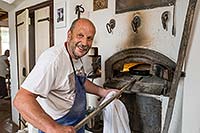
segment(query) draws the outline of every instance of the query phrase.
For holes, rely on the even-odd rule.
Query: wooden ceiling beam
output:
[[[0,16],[0,21],[3,21],[8,19],[8,13],[5,14]]]

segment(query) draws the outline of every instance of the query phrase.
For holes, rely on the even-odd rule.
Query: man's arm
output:
[[[35,127],[47,133],[59,133],[63,132],[64,133],[70,131],[73,133],[75,133],[75,131],[73,127],[69,126],[62,126],[58,124],[47,114],[45,112],[41,107],[37,101],[36,98],[38,96],[22,88],[18,91],[18,92],[14,100],[14,105],[21,114],[26,121],[30,123]]]
[[[116,89],[106,89],[99,86],[93,83],[87,79],[86,80],[84,85],[85,87],[87,92],[93,94],[97,95],[101,97],[105,97],[110,91],[119,91]]]

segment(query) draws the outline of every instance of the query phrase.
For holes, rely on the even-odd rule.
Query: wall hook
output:
[[[114,28],[115,28],[116,22],[114,19],[112,19],[109,21],[110,22],[106,24],[106,28],[109,34],[110,33],[111,33]]]
[[[132,28],[135,33],[139,32],[138,31],[139,26],[140,28],[141,22],[141,18],[140,17],[136,15],[136,17],[135,15],[131,23]]]
[[[168,29],[167,24],[169,17],[169,11],[164,11],[166,12],[163,12],[161,17],[162,23],[163,28],[167,31]]]
[[[82,7],[82,3],[81,5],[76,5],[75,10],[75,14],[78,14],[78,20],[80,18],[80,14],[83,13],[84,13],[85,9]]]

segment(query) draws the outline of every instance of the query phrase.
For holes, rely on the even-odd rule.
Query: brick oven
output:
[[[138,81],[131,87],[126,90],[122,95],[121,100],[125,105],[127,109],[129,115],[131,131],[134,133],[160,133],[162,129],[163,105],[163,101],[162,97],[168,96],[176,64],[170,59],[164,55],[156,51],[150,49],[144,48],[128,48],[130,49],[125,49],[116,53],[106,60],[105,65],[105,81],[104,86],[114,88],[122,88],[129,81],[133,78],[142,77],[141,81]]]

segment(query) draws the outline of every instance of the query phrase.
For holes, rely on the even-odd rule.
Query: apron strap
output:
[[[75,76],[76,74],[75,67],[74,66],[72,58],[68,50],[67,46],[67,42],[65,42],[65,47],[70,58],[70,60],[74,73]]]

